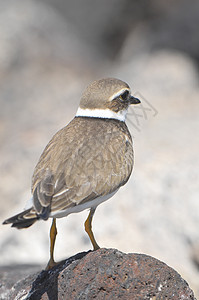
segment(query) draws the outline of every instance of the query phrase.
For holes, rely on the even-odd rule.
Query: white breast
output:
[[[64,217],[72,213],[77,213],[84,210],[92,207],[94,208],[98,206],[98,205],[112,197],[118,190],[118,189],[112,193],[105,196],[99,197],[91,201],[89,201],[85,203],[72,207],[69,208],[65,210],[63,210],[52,212],[50,213],[50,217],[57,218],[59,218]]]

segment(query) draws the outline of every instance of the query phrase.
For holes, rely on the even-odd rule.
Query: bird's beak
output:
[[[131,96],[129,99],[129,103],[132,104],[138,104],[142,102],[138,99],[138,98]]]

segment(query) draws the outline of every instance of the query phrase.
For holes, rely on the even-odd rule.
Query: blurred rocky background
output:
[[[48,141],[56,131],[67,124],[75,114],[83,89],[93,80],[108,76],[117,77],[129,83],[132,88],[132,92],[142,100],[142,105],[130,110],[127,123],[134,138],[135,158],[135,165],[133,174],[127,185],[120,190],[112,199],[98,207],[93,223],[94,230],[98,243],[104,247],[116,248],[121,251],[144,253],[156,257],[175,269],[187,281],[198,297],[199,293],[199,207],[198,195],[199,185],[199,80],[198,72],[199,60],[199,2],[195,0],[150,0],[112,0],[108,1],[52,0],[6,0],[0,0],[0,205],[0,217],[1,221],[21,211],[30,197],[31,176],[41,153]],[[1,226],[0,235],[0,266],[8,266],[24,263],[44,266],[48,260],[50,220],[46,222],[39,222],[27,230],[18,231],[7,226]],[[58,233],[55,254],[57,260],[63,259],[79,252],[89,250],[91,246],[83,227],[88,212],[85,211],[57,221]]]

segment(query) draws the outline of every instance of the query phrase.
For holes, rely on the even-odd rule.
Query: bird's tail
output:
[[[11,228],[12,227],[16,227],[18,229],[27,228],[29,227],[36,222],[39,218],[39,216],[34,212],[33,212],[31,208],[30,208],[4,221],[3,224],[12,224]]]

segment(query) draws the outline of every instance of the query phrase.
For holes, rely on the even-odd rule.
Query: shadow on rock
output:
[[[58,284],[59,276],[62,270],[66,268],[75,261],[77,261],[81,259],[89,253],[90,251],[87,252],[84,252],[76,254],[76,255],[71,257],[68,259],[62,261],[57,265],[55,267],[48,271],[44,270],[40,273],[32,283],[32,287],[28,294],[26,299],[35,300],[40,299],[44,299],[41,297],[45,295],[45,296],[49,297],[47,299],[51,300],[58,299]]]

